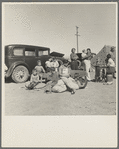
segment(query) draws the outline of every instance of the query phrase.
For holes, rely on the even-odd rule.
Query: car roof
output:
[[[51,49],[47,47],[36,46],[32,45],[19,44],[11,44],[9,45],[4,46],[7,47],[15,47],[16,46],[29,48],[38,48],[47,49]]]

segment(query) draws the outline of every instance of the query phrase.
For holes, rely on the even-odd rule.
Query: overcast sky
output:
[[[79,53],[84,49],[91,48],[92,52],[97,53],[102,49],[104,45],[109,45],[116,46],[116,3],[110,4],[79,4],[81,3],[73,4],[43,4],[39,3],[35,4],[25,3],[19,4],[21,3],[14,3],[8,4],[10,3],[3,3],[3,27],[4,27],[3,31],[4,37],[3,35],[4,40],[3,45],[12,44],[26,44],[39,46],[50,47],[51,51],[55,51],[63,53],[67,55],[70,55],[71,48],[77,48],[76,39],[75,33],[76,35],[76,26],[80,27],[78,30],[80,35],[78,40],[79,46]]]

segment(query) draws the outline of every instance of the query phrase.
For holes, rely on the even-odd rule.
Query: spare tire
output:
[[[80,60],[77,60],[78,64],[78,70],[80,68],[82,63],[81,62]]]

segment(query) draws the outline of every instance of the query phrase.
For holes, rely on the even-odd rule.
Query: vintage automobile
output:
[[[54,52],[50,53],[50,49],[46,47],[42,47],[36,46],[27,45],[11,44],[13,45],[9,45],[5,46],[5,65],[7,66],[8,70],[5,75],[6,78],[10,77],[17,83],[21,83],[27,81],[33,69],[37,64],[37,61],[40,60],[41,60],[41,63],[45,70],[45,63],[49,58],[54,57],[56,58],[60,65],[65,62],[66,64],[66,61],[69,65],[70,68],[70,63],[67,59],[63,58],[64,54],[56,52]],[[86,73],[81,67],[81,70],[79,74],[81,74],[82,78],[84,77],[84,87],[86,83]],[[73,72],[72,74],[74,74]]]

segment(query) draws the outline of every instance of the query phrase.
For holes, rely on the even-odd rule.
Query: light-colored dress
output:
[[[84,62],[86,67],[86,72],[87,72],[87,79],[90,81],[91,80],[90,73],[89,71],[91,67],[91,62],[90,62],[90,59],[89,59],[90,55],[87,55],[88,54],[82,53],[82,58],[88,57],[86,59],[84,59]],[[89,57],[88,56],[89,56]]]

